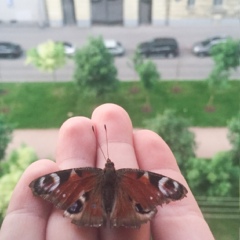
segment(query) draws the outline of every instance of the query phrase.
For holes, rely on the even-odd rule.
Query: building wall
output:
[[[164,21],[165,18],[166,20],[166,1],[156,0],[152,0],[152,21],[153,25],[161,25]]]
[[[239,25],[240,19],[240,0],[223,0],[223,6],[213,7],[213,0],[195,0],[195,2],[192,6],[188,6],[188,0],[152,0],[152,10],[151,14],[152,18],[149,24],[156,25],[162,25],[166,24],[167,15],[169,18],[169,24],[176,24],[185,23],[189,24],[204,23],[211,23],[219,22],[217,23],[233,22]],[[51,27],[56,27],[63,26],[64,21],[62,0],[0,0],[0,22],[8,22],[12,21],[44,24],[47,22]],[[80,27],[87,27],[91,26],[92,19],[91,12],[92,0],[74,0],[74,4],[76,23]],[[123,0],[123,25],[127,27],[138,26],[140,17],[139,10],[140,0]],[[167,11],[167,3],[169,3],[169,11]]]
[[[19,1],[15,0],[1,0],[0,3],[0,21],[3,23],[16,22],[33,23],[37,23],[42,20],[41,15],[44,14],[40,12],[43,10],[39,5],[39,1],[37,0],[23,0]]]
[[[52,27],[59,27],[63,25],[63,17],[62,4],[61,0],[46,0],[46,6],[48,17],[49,25]]]
[[[139,0],[134,0],[128,1],[130,0],[124,0],[123,3],[123,13],[124,25],[127,26],[136,26],[138,25],[139,11]]]
[[[237,23],[240,21],[240,4],[239,0],[223,0],[223,5],[220,7],[213,7],[213,0],[195,0],[195,4],[192,6],[188,6],[188,0],[152,0],[152,19],[151,24],[156,25],[162,25],[166,23],[167,15],[169,15],[169,23],[172,24],[181,22],[190,24],[201,23],[208,23],[217,20],[221,19],[222,22],[226,19],[231,19]],[[135,26],[139,25],[139,10],[140,0],[123,0],[123,25],[128,27],[131,26]],[[88,5],[85,6],[83,11],[89,12],[89,8],[91,8],[91,0],[81,0],[84,1],[88,1]],[[169,4],[169,13],[167,14],[167,1]],[[91,22],[91,17],[92,16],[88,15],[88,21]]]
[[[160,25],[165,24],[167,16],[166,4],[167,2],[170,4],[169,9],[169,20],[170,24],[188,23],[189,24],[206,23],[206,24],[218,22],[225,22],[230,20],[235,23],[239,25],[240,17],[240,0],[223,0],[223,6],[213,6],[213,0],[195,0],[194,4],[190,6],[188,4],[188,0],[178,0],[180,1],[172,0],[152,0],[152,25]]]
[[[77,25],[80,27],[89,27],[91,24],[91,18],[90,14],[91,10],[90,9],[91,5],[90,0],[74,0],[75,12],[76,19],[77,21]]]

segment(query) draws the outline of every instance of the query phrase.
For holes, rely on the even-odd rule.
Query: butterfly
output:
[[[89,167],[68,169],[47,174],[32,181],[29,185],[34,195],[38,196],[54,204],[55,207],[64,210],[64,215],[72,219],[72,223],[78,226],[95,227],[107,226],[114,227],[124,227],[139,228],[141,224],[145,223],[153,218],[157,212],[157,206],[184,198],[187,193],[187,189],[180,183],[166,176],[152,172],[138,169],[125,168],[116,170],[112,161],[107,157],[104,169]]]

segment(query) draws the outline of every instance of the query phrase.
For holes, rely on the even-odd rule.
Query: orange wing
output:
[[[157,211],[156,206],[165,203],[172,201],[179,200],[186,196],[187,190],[183,185],[172,179],[162,175],[151,172],[135,169],[121,169],[116,172],[119,178],[119,187],[117,193],[115,204],[110,218],[110,225],[114,227],[124,226],[131,227],[140,227],[141,224],[144,223],[153,218]]]
[[[32,190],[34,195],[39,196],[46,200],[51,202],[58,208],[65,210],[63,215],[70,217],[73,223],[77,225],[84,226],[93,226],[98,227],[105,224],[106,218],[104,211],[103,213],[102,205],[101,188],[99,184],[101,181],[103,170],[98,168],[79,168],[75,169],[69,169],[51,173],[43,176],[31,182],[29,186]]]

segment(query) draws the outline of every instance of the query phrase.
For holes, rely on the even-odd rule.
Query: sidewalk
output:
[[[57,143],[58,129],[48,129],[44,130],[36,129],[27,129],[23,130],[15,130],[13,134],[13,140],[9,145],[7,151],[8,155],[12,150],[17,148],[23,144],[27,145],[33,148],[36,152],[39,158],[47,158],[54,159],[54,155]],[[194,127],[190,130],[194,132],[196,139],[197,146],[196,153],[197,157],[207,157],[205,158],[211,157],[215,154],[220,151],[224,151],[229,150],[231,146],[227,138],[227,128],[204,128]]]

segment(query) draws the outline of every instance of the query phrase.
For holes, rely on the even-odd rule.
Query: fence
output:
[[[240,199],[237,197],[196,197],[197,201],[203,213],[205,218],[215,218],[234,219],[240,219]]]

